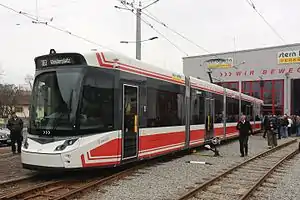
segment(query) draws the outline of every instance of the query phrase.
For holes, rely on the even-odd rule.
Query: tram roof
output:
[[[117,68],[123,71],[140,75],[150,77],[167,81],[172,82],[183,85],[185,82],[185,77],[183,73],[179,72],[174,72],[146,63],[136,59],[131,58],[121,54],[117,54],[112,52],[106,51],[108,52],[91,52],[84,55],[85,58],[88,65],[92,66],[108,68]]]
[[[173,72],[169,70],[146,63],[136,59],[131,58],[127,56],[108,51],[96,51],[81,54],[84,58],[87,64],[87,65],[97,67],[112,69],[117,69],[131,73],[162,80],[182,85],[186,84],[185,83],[185,75],[180,72]],[[202,80],[193,77],[189,77],[191,82],[192,87],[197,88],[218,94],[224,94],[224,88],[215,84]],[[259,103],[262,103],[263,101],[259,99],[243,94],[241,94],[242,99],[248,101]],[[235,98],[239,98],[240,93],[229,89],[225,89],[226,95]],[[67,54],[70,55],[73,53],[58,53],[61,55]]]

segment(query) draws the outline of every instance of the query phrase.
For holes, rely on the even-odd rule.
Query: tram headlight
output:
[[[67,146],[63,144],[64,145],[60,145],[56,147],[55,151],[60,151],[64,150]]]
[[[78,138],[74,139],[71,139],[67,140],[61,145],[60,145],[55,148],[55,151],[62,151],[68,146],[70,146],[74,144],[78,139]]]

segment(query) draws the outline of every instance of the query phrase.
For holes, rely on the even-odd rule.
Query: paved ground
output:
[[[11,150],[11,148],[9,147],[0,147],[0,155],[3,153],[9,153]]]
[[[0,157],[0,182],[21,177],[26,176],[31,174],[31,171],[23,169],[21,165],[21,161],[19,153],[15,155],[12,155],[8,157]]]

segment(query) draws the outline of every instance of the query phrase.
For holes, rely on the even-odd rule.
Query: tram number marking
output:
[[[109,137],[105,137],[98,140],[98,142],[99,144],[104,143],[110,139]]]
[[[43,130],[42,133],[44,135],[50,135],[52,133],[48,130]]]

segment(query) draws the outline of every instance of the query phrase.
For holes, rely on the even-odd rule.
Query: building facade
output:
[[[183,71],[185,75],[196,77],[210,82],[210,74],[214,83],[261,99],[264,101],[263,114],[271,113],[276,114],[300,114],[300,43],[288,45],[230,52],[215,54],[203,55],[183,58]]]

